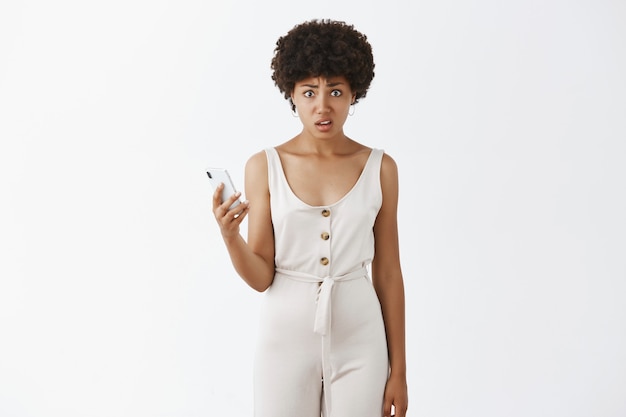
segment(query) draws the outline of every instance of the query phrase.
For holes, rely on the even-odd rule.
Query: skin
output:
[[[277,147],[286,176],[293,192],[304,202],[313,206],[331,205],[343,197],[355,184],[365,164],[371,149],[354,141],[344,134],[343,127],[355,96],[344,76],[330,78],[312,77],[297,82],[291,95],[303,127],[298,135]],[[391,372],[386,385],[382,415],[386,417],[391,416],[392,404],[397,417],[405,417],[408,404],[406,373],[404,288],[400,264],[397,219],[398,187],[398,173],[395,161],[385,153],[380,174],[383,196],[383,202],[374,226],[375,254],[372,264],[372,281],[381,304],[386,330]],[[274,275],[274,237],[271,219],[267,161],[263,151],[255,154],[247,161],[245,169],[245,190],[248,200],[234,210],[228,211],[228,207],[239,197],[239,193],[220,204],[222,186],[217,188],[213,197],[213,211],[234,267],[245,282],[259,292],[265,291],[272,283]],[[240,235],[240,224],[248,217],[248,242]]]

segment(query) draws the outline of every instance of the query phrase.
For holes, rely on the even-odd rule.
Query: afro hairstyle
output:
[[[277,87],[290,102],[293,110],[295,106],[291,102],[291,95],[297,82],[309,77],[326,77],[343,76],[348,80],[351,89],[356,96],[355,103],[360,99],[365,97],[374,77],[374,62],[372,50],[366,36],[347,23],[328,19],[319,20],[315,19],[294,26],[288,33],[277,40],[276,45],[271,63],[272,79]]]

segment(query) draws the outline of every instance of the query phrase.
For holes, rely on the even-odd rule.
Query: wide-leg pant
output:
[[[313,331],[321,283],[298,281],[277,272],[272,286],[266,291],[261,313],[254,373],[254,417],[365,417],[381,417],[384,390],[389,370],[385,330],[379,301],[368,276],[344,282],[335,282],[332,287],[330,325],[324,336]]]

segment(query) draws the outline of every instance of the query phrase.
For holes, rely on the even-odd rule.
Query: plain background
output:
[[[270,78],[269,64],[276,39],[297,23],[313,18],[343,19],[368,35],[376,57],[376,76],[369,93],[346,124],[346,133],[364,144],[385,149],[399,164],[401,187],[399,222],[407,301],[408,370],[411,417],[622,417],[626,416],[626,3],[621,0],[464,1],[323,1],[308,3],[285,1],[8,1],[0,4],[0,414],[4,417],[148,417],[251,416],[251,375],[259,295],[234,274],[210,210],[211,190],[203,168],[213,164],[228,168],[238,186],[243,186],[243,167],[250,154],[290,139],[301,127]]]

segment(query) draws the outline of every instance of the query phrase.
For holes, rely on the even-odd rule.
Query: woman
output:
[[[272,62],[273,80],[302,122],[302,130],[293,139],[250,156],[245,169],[245,192],[248,200],[232,211],[227,209],[240,195],[235,195],[221,203],[222,185],[216,189],[213,200],[213,210],[235,269],[252,288],[265,294],[254,373],[255,417],[367,417],[391,416],[393,406],[396,416],[405,416],[408,403],[406,376],[404,292],[399,256],[397,224],[398,176],[395,161],[380,149],[372,149],[344,135],[343,126],[354,105],[365,96],[374,76],[374,64],[371,47],[365,36],[346,23],[332,20],[312,20],[298,25],[277,41]],[[240,235],[240,223],[248,217],[248,241]]]

